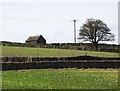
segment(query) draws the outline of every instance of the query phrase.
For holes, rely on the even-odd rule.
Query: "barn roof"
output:
[[[44,37],[42,35],[38,35],[36,36],[31,36],[25,41],[37,41],[39,37]]]

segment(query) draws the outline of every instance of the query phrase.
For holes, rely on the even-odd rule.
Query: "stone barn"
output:
[[[33,44],[31,45],[40,44],[45,45],[46,43],[46,42],[45,38],[41,35],[36,35],[38,36],[31,36],[25,41],[27,45],[28,44]]]

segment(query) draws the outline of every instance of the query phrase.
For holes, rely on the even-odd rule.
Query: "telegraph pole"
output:
[[[73,23],[74,21],[74,41],[76,44],[76,21],[79,21],[77,20],[72,20]]]

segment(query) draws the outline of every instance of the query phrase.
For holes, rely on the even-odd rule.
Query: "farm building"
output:
[[[46,44],[46,42],[45,38],[41,35],[36,35],[38,36],[31,36],[26,40],[26,44],[42,44],[42,45]]]

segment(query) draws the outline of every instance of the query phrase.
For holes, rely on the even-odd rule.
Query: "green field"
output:
[[[118,53],[102,52],[89,51],[75,50],[60,49],[56,49],[50,48],[52,49],[48,48],[36,48],[24,47],[20,47],[6,46],[0,46],[1,47],[2,47],[2,56],[12,56],[27,57],[60,57],[75,56],[81,56],[86,55],[86,52],[88,56],[92,56],[103,57],[118,57]]]
[[[117,89],[118,87],[118,69],[77,69],[73,68],[75,69],[39,69],[33,70],[35,69],[25,70],[18,70],[2,71],[2,88],[5,89]],[[28,57],[58,57],[77,56],[82,56],[87,54],[88,56],[105,57],[118,57],[119,54],[117,53],[103,52],[87,51],[75,50],[71,50],[47,48],[37,48],[23,47],[5,46],[0,46],[2,50],[2,56],[9,56]]]
[[[118,69],[39,69],[37,70],[22,70],[14,71],[3,71],[2,74],[2,80],[3,80],[2,84],[2,88],[5,89],[117,89],[118,87]]]

